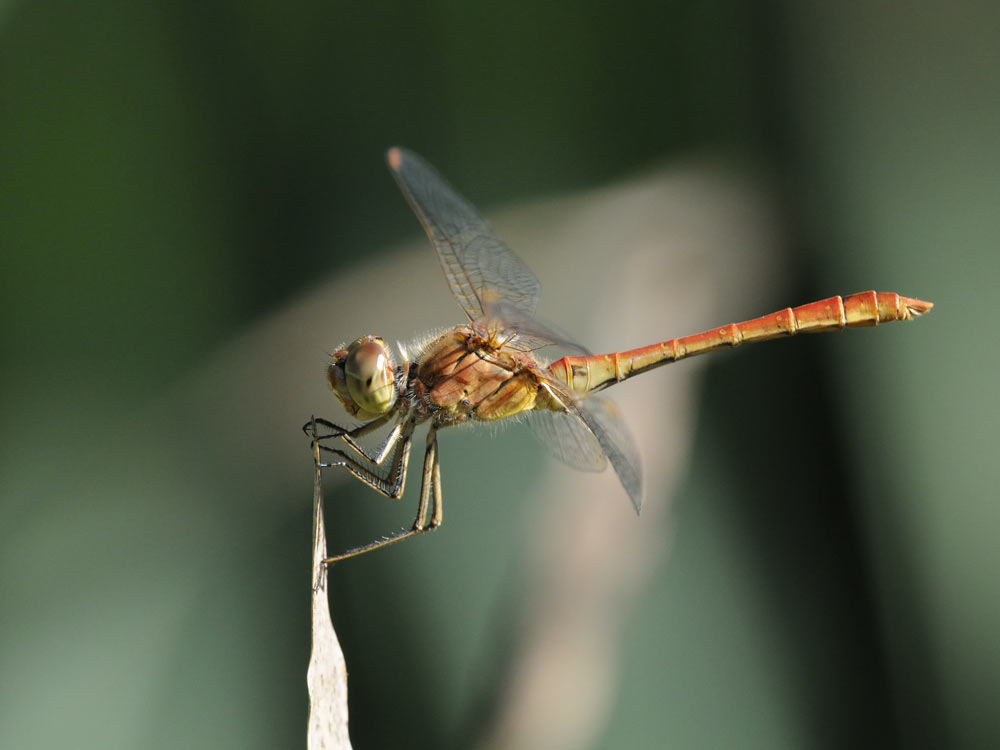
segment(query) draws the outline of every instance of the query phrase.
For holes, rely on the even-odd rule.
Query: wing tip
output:
[[[386,160],[389,167],[394,171],[399,171],[402,165],[403,151],[397,146],[393,146],[386,151]]]

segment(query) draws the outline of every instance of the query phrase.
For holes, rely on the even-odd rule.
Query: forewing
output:
[[[469,203],[450,187],[434,169],[414,153],[394,147],[387,152],[387,162],[399,185],[436,249],[445,275],[453,294],[472,322],[482,319],[485,313],[484,296],[492,291],[499,300],[518,309],[530,317],[534,315],[540,292],[539,282],[527,266],[497,238],[489,226]]]
[[[524,352],[534,352],[550,347],[540,359],[552,359],[561,356],[585,356],[591,353],[587,349],[569,340],[567,336],[556,328],[540,321],[536,318],[509,304],[492,300],[488,297],[484,301],[485,317],[476,323],[484,336],[491,326],[497,326],[500,330],[503,339],[503,332],[509,332],[514,336],[504,345],[509,348]]]

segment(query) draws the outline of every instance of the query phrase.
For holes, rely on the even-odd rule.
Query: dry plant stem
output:
[[[327,594],[326,541],[322,497],[322,482],[318,443],[313,443],[315,461],[312,578],[312,649],[307,675],[310,704],[307,747],[311,750],[351,750],[348,728],[347,685],[346,665],[331,619]]]

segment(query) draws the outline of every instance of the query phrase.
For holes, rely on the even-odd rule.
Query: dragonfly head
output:
[[[334,353],[334,360],[329,366],[327,375],[329,384],[334,393],[351,415],[363,420],[369,420],[384,415],[396,402],[395,369],[390,349],[382,338],[370,335],[359,338],[347,347]]]

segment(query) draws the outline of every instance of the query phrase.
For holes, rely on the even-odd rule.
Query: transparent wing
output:
[[[533,413],[529,423],[535,435],[555,457],[574,468],[589,471],[602,471],[609,459],[638,514],[641,508],[643,489],[641,460],[638,449],[617,405],[608,398],[591,395],[583,400],[556,380],[545,383],[567,408],[567,412],[547,412]]]
[[[603,471],[607,465],[607,458],[597,438],[580,417],[575,412],[544,412],[530,412],[528,423],[534,436],[542,443],[551,455],[574,469],[595,472]]]
[[[536,318],[509,304],[492,300],[488,294],[483,301],[484,317],[473,324],[485,335],[491,327],[497,328],[501,333],[510,332],[513,338],[504,345],[508,348],[524,352],[534,352],[547,347],[557,347],[545,353],[545,357],[574,356],[585,356],[591,353],[585,348],[569,340],[567,336],[556,328],[540,321]]]
[[[580,405],[578,413],[587,426],[594,434],[611,463],[630,498],[637,513],[641,510],[643,488],[641,460],[637,447],[617,405],[609,399],[598,396],[588,396]]]
[[[527,266],[497,238],[489,226],[469,203],[454,191],[440,175],[417,155],[400,148],[391,148],[387,154],[387,162],[399,185],[435,247],[451,290],[472,323],[485,317],[484,297],[492,292],[499,301],[516,308],[530,317],[534,315],[540,293],[539,282]]]

